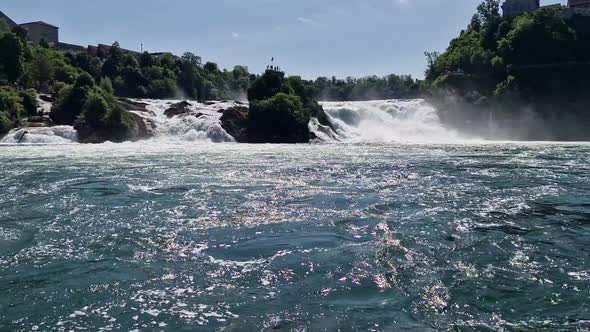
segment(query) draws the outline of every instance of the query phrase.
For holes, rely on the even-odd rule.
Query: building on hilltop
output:
[[[590,0],[568,0],[568,7],[573,8],[577,8],[590,9]]]
[[[51,45],[55,45],[59,43],[59,28],[50,24],[40,21],[21,24],[19,25],[28,31],[28,39],[31,43],[36,44],[40,44],[43,40]]]
[[[584,16],[590,16],[590,0],[568,0],[568,8],[562,12],[562,17],[566,19],[572,18],[577,15]]]
[[[17,26],[17,24],[11,19],[1,11],[0,12],[0,20],[4,20],[8,26],[8,27],[12,29],[13,28]]]
[[[507,0],[502,4],[503,17],[508,18],[518,16],[527,13],[537,11],[540,7],[540,0]]]

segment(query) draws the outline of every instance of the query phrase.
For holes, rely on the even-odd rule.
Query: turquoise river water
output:
[[[88,145],[2,145],[0,149],[0,331],[12,331],[496,331],[589,331],[590,323],[590,145],[537,143],[405,144],[351,143],[299,145],[175,144],[143,143]]]

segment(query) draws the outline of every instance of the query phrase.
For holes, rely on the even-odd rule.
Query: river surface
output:
[[[367,331],[588,331],[590,325],[590,144],[512,143],[411,144],[391,143],[346,143],[281,146],[196,143],[172,144],[147,142],[93,145],[0,145],[0,331],[11,331]]]

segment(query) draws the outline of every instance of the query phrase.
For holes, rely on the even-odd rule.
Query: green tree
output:
[[[13,33],[6,33],[0,40],[0,64],[3,72],[9,82],[14,83],[20,78],[24,71],[24,46],[21,40]]]
[[[117,42],[115,42],[109,50],[107,59],[105,61],[102,68],[102,75],[108,77],[114,78],[119,74],[121,70],[124,66],[123,62],[124,60],[124,55]]]
[[[94,79],[87,73],[83,73],[78,78],[74,86],[72,87],[62,89],[56,103],[53,107],[50,116],[53,121],[57,124],[72,125],[81,113],[90,92],[94,87]]]
[[[140,56],[140,60],[139,60],[141,68],[150,67],[154,65],[154,60],[152,56],[152,55],[147,52],[143,52]]]
[[[207,62],[204,66],[205,71],[206,71],[209,73],[215,73],[219,72],[219,68],[217,64],[212,62]]]
[[[484,25],[487,25],[500,19],[500,0],[486,0],[479,5],[478,4],[477,11],[479,16]]]
[[[109,111],[109,106],[107,102],[100,94],[95,91],[89,94],[88,98],[85,103],[82,110],[82,115],[83,119],[89,127],[96,129],[100,128],[103,124],[104,119]]]
[[[196,67],[201,67],[202,65],[202,61],[201,57],[194,54],[190,52],[185,52],[182,57],[182,59],[186,62],[187,62]]]
[[[257,135],[256,140],[264,142],[281,143],[292,143],[307,142],[309,139],[309,131],[308,124],[310,120],[310,115],[304,107],[299,97],[282,93],[279,93],[274,96],[266,100],[254,101],[251,105],[249,114],[251,125],[251,131]]]

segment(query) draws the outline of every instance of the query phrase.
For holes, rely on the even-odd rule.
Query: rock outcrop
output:
[[[131,111],[154,114],[152,112],[147,109],[148,104],[134,101],[129,99],[124,98],[120,98],[117,103],[124,109],[128,111]]]
[[[108,141],[112,142],[137,141],[148,139],[154,137],[154,132],[153,127],[146,118],[132,112],[123,111],[122,115],[123,119],[120,125],[111,125],[110,127],[100,128],[93,128],[87,125],[76,124],[75,128],[78,133],[80,143],[103,143]]]
[[[189,114],[191,111],[190,106],[192,105],[187,101],[181,101],[183,102],[176,103],[171,105],[169,109],[168,109],[163,113],[169,118],[171,118],[175,116]]]
[[[248,143],[248,132],[247,132],[249,124],[248,113],[248,108],[241,106],[236,106],[228,109],[222,110],[222,116],[220,120],[221,122],[222,128],[238,142],[241,143]]]

